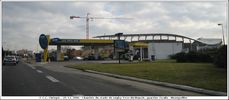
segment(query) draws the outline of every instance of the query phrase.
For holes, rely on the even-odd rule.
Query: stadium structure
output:
[[[180,35],[167,33],[150,33],[146,34],[124,34],[119,37],[121,38],[119,39],[124,40],[129,42],[129,49],[131,54],[136,55],[140,55],[138,56],[142,59],[141,60],[147,59],[149,60],[158,59],[168,59],[170,54],[171,55],[176,54],[176,53],[181,52],[195,51],[212,48],[219,48],[222,43],[222,39],[214,38],[201,38],[195,39],[188,37]],[[117,40],[119,36],[115,35],[103,35],[101,36],[97,36],[93,38],[95,38],[107,40]]]

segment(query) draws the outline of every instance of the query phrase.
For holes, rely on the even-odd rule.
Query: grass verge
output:
[[[227,90],[227,73],[226,69],[216,68],[213,64],[207,63],[176,63],[175,61],[169,60],[158,60],[160,61],[152,62],[139,63],[129,64],[79,64],[67,66],[69,67],[79,69],[88,70],[92,70],[116,74],[129,76],[146,79],[172,83],[179,84],[187,85],[191,86],[196,87],[212,90],[226,92]]]

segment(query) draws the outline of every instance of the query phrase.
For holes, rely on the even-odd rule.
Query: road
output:
[[[2,95],[5,96],[72,96],[76,95],[93,96],[107,96],[105,95],[114,96],[118,95],[123,96],[135,96],[139,95],[146,96],[174,95],[200,95],[202,94],[195,93],[179,90],[168,88],[158,86],[154,86],[141,83],[124,80],[113,78],[108,77],[84,72],[77,70],[61,66],[57,63],[53,64],[39,65],[34,65],[32,66],[22,62],[15,66],[11,65],[4,65],[2,68]]]

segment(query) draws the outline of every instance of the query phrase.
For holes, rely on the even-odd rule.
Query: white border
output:
[[[228,38],[228,0],[141,0],[143,1],[137,0],[65,0],[68,1],[83,1],[81,2],[88,1],[140,1],[138,2],[147,1],[153,1],[151,2],[160,1],[184,1],[189,2],[187,1],[200,2],[204,1],[209,2],[213,1],[220,2],[226,2],[227,7],[226,8],[226,18],[227,24],[224,26],[226,26],[225,31],[227,35],[227,40]],[[187,99],[209,99],[213,100],[218,99],[227,100],[228,98],[228,92],[227,92],[227,96],[181,96],[183,97],[187,97]],[[41,99],[41,97],[50,97],[48,96],[2,96],[2,94],[1,95],[0,99],[19,99],[23,100],[32,99]],[[2,2],[19,1],[19,2],[28,1],[48,1],[46,0],[3,0],[1,1],[0,2],[0,11],[1,17],[2,15]],[[1,42],[0,44],[2,48],[2,17],[1,18],[0,16],[1,21],[0,22],[1,22],[0,29],[1,32],[0,37]],[[1,78],[0,76],[1,80],[1,84],[0,82],[1,88],[0,93],[2,93],[2,69],[2,65],[0,65],[1,67]],[[0,50],[1,55],[0,60],[1,64],[2,62],[2,50]],[[52,2],[53,1],[65,1],[63,0],[48,0]],[[50,96],[53,97],[58,97],[62,98],[65,96]],[[172,96],[165,96],[168,97],[174,97]],[[227,47],[227,49],[228,51],[229,47]],[[227,53],[227,59],[228,57],[229,53],[228,55]],[[227,69],[228,73],[229,71],[227,67]],[[228,91],[228,85],[227,87],[227,91]],[[227,72],[227,77],[229,74],[229,73],[228,74]],[[227,66],[229,65],[227,62]],[[227,42],[229,43],[228,40]],[[228,79],[227,82],[228,84]],[[156,96],[159,97],[161,96]],[[70,95],[69,97],[71,97]],[[83,97],[82,95],[81,97]]]
[[[100,1],[115,1],[113,2],[118,1],[116,2],[121,1],[136,1],[140,2],[149,1],[155,2],[160,1],[160,2],[167,1],[183,1],[187,2],[191,1],[192,2],[198,2],[207,1],[205,2],[217,1],[215,2],[228,1],[226,0],[1,0],[5,2],[6,1],[20,1],[18,2],[25,1],[52,1],[50,2],[55,1],[81,1],[79,2],[83,1],[81,2],[88,1],[95,1],[93,2]]]
[[[1,40],[0,46],[2,47],[1,49],[0,52],[0,65],[1,63],[0,67],[1,65],[0,72],[1,70],[0,74],[1,72],[0,77],[1,83],[0,84],[1,88],[0,86],[0,92],[1,94],[0,95],[2,96],[2,58],[3,60],[2,55],[2,48],[4,48],[2,46],[2,2],[0,2],[0,16],[1,14],[0,20],[1,24],[0,25],[0,34],[1,32],[0,37],[0,42]],[[0,98],[1,100],[1,96]]]

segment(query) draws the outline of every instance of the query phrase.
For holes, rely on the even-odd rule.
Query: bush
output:
[[[225,45],[221,47],[217,50],[217,53],[214,60],[214,64],[219,67],[223,68],[227,68],[227,46]]]
[[[200,60],[202,62],[212,62],[213,60],[213,59],[209,54],[205,53],[199,53],[199,54],[198,58],[199,56],[198,60]]]
[[[214,62],[215,65],[222,68],[227,68],[227,46],[225,45],[223,46],[218,49],[211,49],[204,51],[197,52],[191,51],[187,53],[182,52],[172,55],[170,55],[171,60],[172,59],[176,59],[177,62]]]
[[[187,53],[185,57],[187,61],[185,62],[198,62],[198,61],[200,57],[198,56],[201,55],[196,52],[192,52],[192,51],[188,53]]]
[[[185,57],[186,55],[186,53],[182,52],[180,53],[178,53],[175,55],[177,63],[178,62],[186,62],[187,61]]]
[[[176,55],[171,55],[170,58],[172,58],[176,59],[177,62],[212,62],[212,58],[209,54],[197,52],[190,51],[192,52],[186,53],[182,52],[180,53],[174,54]]]
[[[173,54],[168,56],[170,57],[168,58],[172,59],[176,59],[176,54]]]

